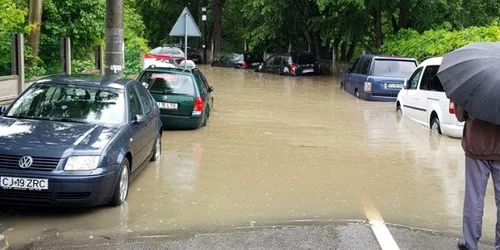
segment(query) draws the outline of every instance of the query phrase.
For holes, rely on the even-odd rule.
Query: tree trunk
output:
[[[372,8],[372,14],[374,27],[375,35],[375,45],[377,50],[380,48],[383,42],[382,24],[381,15],[381,11],[374,8],[373,10]]]
[[[405,5],[404,5],[400,7],[399,14],[399,28],[405,29],[408,28],[409,20],[409,7]]]
[[[348,50],[347,51],[346,57],[346,61],[351,61],[352,58],[356,47],[357,46],[353,43],[352,42],[349,46]]]
[[[223,4],[222,0],[213,0],[213,7],[212,11],[213,15],[212,36],[213,40],[214,56],[218,58],[220,53],[221,48],[222,30],[222,25],[221,21],[222,15],[222,10]]]
[[[29,11],[29,24],[34,26],[28,38],[28,43],[31,48],[33,52],[33,57],[38,57],[39,53],[41,27],[43,8],[43,0],[30,0]],[[32,64],[36,63],[36,60],[31,62]]]

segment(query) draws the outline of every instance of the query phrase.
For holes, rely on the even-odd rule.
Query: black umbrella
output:
[[[473,43],[446,54],[443,59],[437,75],[443,85],[445,91],[448,98],[464,108],[472,117],[500,125],[500,42],[493,42],[489,43]]]

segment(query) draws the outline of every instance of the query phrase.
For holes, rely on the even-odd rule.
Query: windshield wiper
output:
[[[82,120],[70,118],[59,118],[55,119],[51,119],[51,120],[56,121],[65,122],[80,123],[86,124],[87,122]]]

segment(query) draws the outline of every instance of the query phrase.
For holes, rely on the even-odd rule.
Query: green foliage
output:
[[[83,73],[86,71],[90,70],[95,68],[95,62],[92,60],[72,60],[72,72],[76,74]]]
[[[453,50],[473,42],[491,42],[500,41],[500,26],[496,22],[494,25],[483,27],[472,27],[458,31],[450,31],[443,29],[425,31],[421,34],[414,30],[409,29],[400,31],[387,39],[381,49],[384,54],[393,54],[408,57],[413,57],[421,61],[430,57],[441,56]]]
[[[15,33],[29,33],[29,28],[26,24],[27,8],[18,5],[15,0],[2,0],[0,3],[0,75],[9,75],[11,72],[11,36]]]

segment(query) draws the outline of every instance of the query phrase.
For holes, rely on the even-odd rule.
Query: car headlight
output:
[[[98,167],[100,156],[72,156],[70,157],[69,157],[65,165],[64,170],[71,171],[83,171],[94,170]]]

